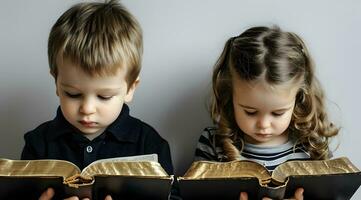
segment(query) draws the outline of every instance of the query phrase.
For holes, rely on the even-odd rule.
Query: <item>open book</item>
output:
[[[46,188],[51,187],[55,189],[55,199],[63,199],[70,196],[76,195],[81,199],[87,197],[94,200],[103,199],[109,194],[115,199],[168,199],[173,179],[173,176],[167,174],[158,162],[156,153],[147,155],[116,158],[104,159],[93,162],[81,171],[78,167],[70,162],[62,160],[18,160],[0,159],[0,200],[21,199],[38,199],[40,195]]]
[[[218,162],[202,161],[194,162],[183,177],[178,178],[181,196],[185,199],[220,199],[225,200],[230,199],[234,200],[238,199],[241,191],[247,192],[250,199],[260,199],[265,196],[275,199],[280,199],[289,198],[293,196],[296,189],[300,187],[304,188],[304,199],[331,200],[336,200],[350,199],[360,186],[361,182],[361,171],[353,165],[349,159],[343,157],[331,160],[295,161],[289,161],[280,165],[270,174],[268,170],[262,165],[252,161],[245,161]]]

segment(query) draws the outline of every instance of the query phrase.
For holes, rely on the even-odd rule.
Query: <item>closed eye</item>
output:
[[[81,97],[81,94],[72,94],[68,92],[65,92],[66,96],[70,97],[71,98],[77,98]]]
[[[272,115],[276,117],[282,116],[285,112],[272,112]]]
[[[257,111],[249,111],[245,110],[243,111],[247,114],[245,115],[252,116],[253,116],[257,114]]]
[[[98,95],[98,98],[102,100],[109,100],[114,96],[106,96]]]

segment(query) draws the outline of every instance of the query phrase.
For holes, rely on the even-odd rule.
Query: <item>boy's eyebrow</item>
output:
[[[64,83],[60,83],[61,86],[66,87],[77,89],[77,88],[71,85],[66,84]]]
[[[120,88],[102,88],[98,89],[98,91],[103,92],[116,92],[122,89],[123,88],[118,87]]]
[[[97,89],[97,91],[104,92],[116,92],[122,89],[121,87],[118,87],[114,88],[101,88]],[[79,90],[79,89],[71,85],[63,83],[60,83],[60,85],[62,85],[64,87],[73,88]]]

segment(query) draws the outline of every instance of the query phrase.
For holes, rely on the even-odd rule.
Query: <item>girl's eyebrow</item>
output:
[[[273,111],[273,112],[277,112],[286,111],[292,108],[294,106],[288,106],[287,104],[287,107],[281,108],[274,110]],[[249,106],[241,104],[237,104],[240,106],[246,109],[252,109],[256,110],[258,109],[250,106]]]
[[[293,107],[291,106],[289,107],[287,107],[275,110],[272,112],[280,112],[289,110]]]
[[[256,109],[256,108],[249,106],[241,104],[237,104],[240,106],[247,109]]]

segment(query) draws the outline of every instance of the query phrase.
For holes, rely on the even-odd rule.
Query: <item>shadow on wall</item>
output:
[[[176,91],[178,92],[176,97],[168,97],[169,102],[171,102],[165,110],[160,119],[160,133],[163,133],[168,136],[167,139],[170,144],[174,168],[175,168],[175,175],[183,175],[188,168],[192,163],[195,150],[198,139],[204,128],[211,125],[211,123],[206,103],[208,99],[210,86],[208,76],[206,80],[194,79],[194,83],[181,84],[186,87]]]
[[[24,139],[23,137],[26,132],[35,128],[42,123],[44,119],[50,120],[49,113],[54,113],[56,108],[52,106],[51,102],[44,97],[44,93],[39,89],[37,93],[35,89],[20,88],[11,89],[15,92],[8,91],[6,94],[2,95],[0,102],[0,118],[1,134],[0,157],[3,157],[11,159],[20,159],[21,153],[24,143]],[[54,106],[56,102],[54,99]],[[49,103],[44,103],[44,101]]]

